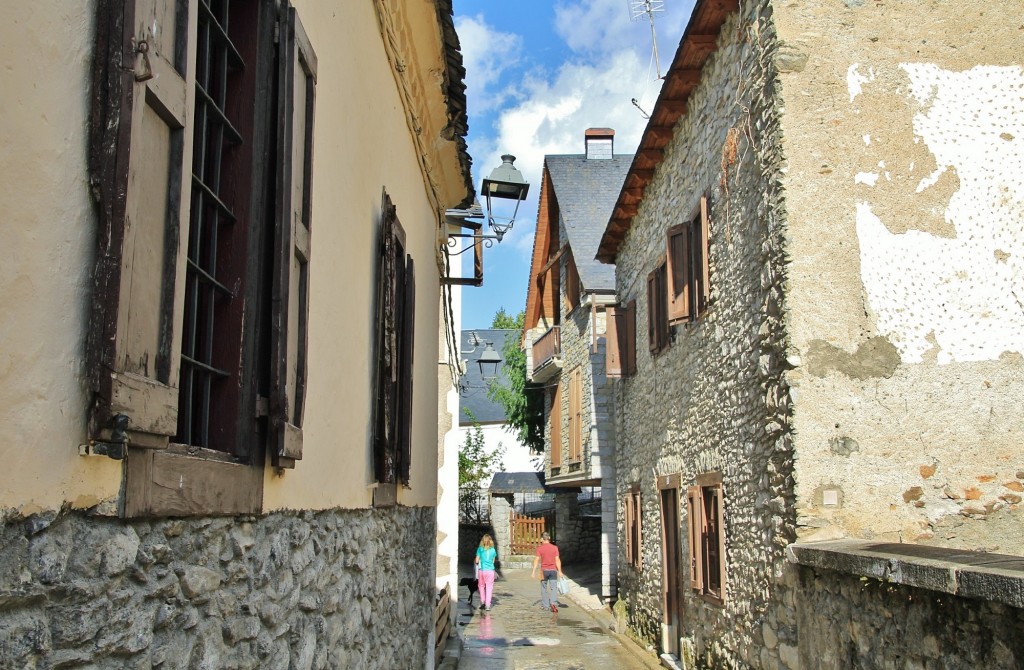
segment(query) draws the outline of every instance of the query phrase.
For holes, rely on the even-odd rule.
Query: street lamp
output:
[[[529,186],[522,174],[514,165],[515,156],[505,153],[502,157],[502,164],[493,170],[488,178],[483,179],[482,190],[485,196],[489,224],[499,243],[504,236],[512,228],[519,205],[527,197]],[[515,203],[510,216],[506,214],[496,214],[494,199],[511,200]],[[507,208],[499,211],[507,212]]]
[[[487,342],[484,350],[481,354],[477,361],[479,366],[482,378],[486,381],[490,381],[497,377],[498,371],[498,366],[502,363],[502,359],[498,353],[493,347],[493,342]]]
[[[483,248],[490,248],[496,242],[500,243],[506,233],[513,227],[520,203],[527,197],[529,186],[522,174],[514,165],[515,156],[506,153],[502,157],[502,164],[495,168],[482,182],[481,191],[484,195],[486,210],[476,201],[469,209],[446,209],[445,221],[447,228],[447,245],[449,255],[458,255],[473,248],[474,254],[474,275],[470,277],[444,277],[445,283],[452,285],[469,285],[480,286],[483,282]],[[458,247],[460,238],[472,238],[472,243],[457,251],[449,251]],[[494,234],[484,234],[484,224],[480,219],[486,216],[487,225]]]

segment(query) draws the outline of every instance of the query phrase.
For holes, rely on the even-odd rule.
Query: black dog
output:
[[[477,593],[479,588],[478,581],[476,578],[470,578],[469,577],[460,579],[459,586],[466,586],[469,591],[469,595],[466,601],[472,606],[473,595]]]

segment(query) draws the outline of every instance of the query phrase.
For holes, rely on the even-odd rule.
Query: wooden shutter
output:
[[[564,261],[566,270],[565,298],[567,309],[569,312],[579,304],[580,292],[580,280],[572,252],[565,253]]]
[[[625,376],[624,371],[625,367],[622,362],[624,351],[624,323],[626,312],[625,308],[614,305],[606,308],[606,349],[605,354],[606,376],[610,378],[620,378]]]
[[[667,264],[667,286],[668,322],[672,324],[688,320],[691,316],[691,287],[690,242],[691,224],[682,224],[670,228],[667,234],[666,252]]]
[[[90,413],[89,436],[98,440],[124,439],[111,434],[115,417],[126,416],[129,441],[135,447],[165,447],[177,429],[178,383],[183,307],[183,282],[189,222],[190,183],[188,168],[192,161],[192,108],[195,92],[185,61],[195,44],[195,14],[184,0],[100,0],[98,11],[90,125],[90,183],[98,210],[98,249],[88,347],[88,374],[93,397]]]
[[[623,363],[625,374],[630,376],[636,374],[636,302],[634,298],[627,303],[625,316],[623,320],[623,325],[625,326],[624,345],[622,349]]]
[[[668,331],[666,285],[666,264],[664,260],[648,275],[648,317],[649,347],[652,354],[656,354],[665,348],[668,343]]]
[[[580,367],[575,367],[570,374],[569,425],[569,456],[570,462],[580,461],[582,457],[582,380]]]
[[[721,524],[721,489],[717,486],[707,486],[702,488],[702,544],[704,560],[702,565],[703,585],[708,594],[719,598],[723,597],[722,586],[723,562]]]
[[[415,275],[413,258],[409,256],[406,260],[404,276],[404,289],[401,299],[402,314],[399,377],[401,379],[398,416],[399,423],[397,434],[398,481],[408,488],[410,482],[412,447],[413,399],[413,372],[415,329]]]
[[[710,242],[709,232],[709,202],[708,195],[703,195],[700,201],[700,221],[696,229],[699,233],[700,238],[695,245],[698,252],[697,256],[699,260],[694,269],[699,281],[699,286],[696,297],[698,316],[709,304],[710,296],[709,249]]]
[[[382,217],[379,236],[377,270],[376,346],[375,357],[378,366],[375,374],[374,437],[373,442],[375,479],[379,483],[393,484],[397,482],[400,415],[401,324],[404,311],[402,300],[406,262],[405,245],[406,237],[390,198],[385,191],[382,203]]]
[[[314,109],[317,60],[295,10],[286,4],[281,10],[278,61],[278,157],[276,191],[276,207],[271,344],[272,349],[270,411],[272,446],[271,451],[275,467],[291,468],[302,456],[302,422],[307,372],[308,295],[311,228],[311,183]]]
[[[624,524],[625,550],[626,562],[630,565],[634,565],[634,540],[633,536],[634,532],[634,518],[635,512],[633,508],[633,495],[631,490],[624,498]]]
[[[688,539],[690,562],[690,587],[697,591],[703,591],[702,572],[702,553],[701,548],[703,521],[701,512],[702,506],[701,486],[692,486],[687,489],[688,511]]]
[[[560,379],[555,388],[550,415],[551,424],[550,435],[550,465],[552,468],[561,466],[562,436],[562,384]]]

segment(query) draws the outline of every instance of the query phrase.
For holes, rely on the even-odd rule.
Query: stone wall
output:
[[[703,473],[722,473],[726,568],[724,605],[707,602],[684,585],[681,656],[710,667],[777,667],[782,663],[777,646],[762,660],[759,630],[763,621],[772,615],[782,638],[795,638],[795,614],[784,602],[785,546],[795,538],[795,526],[788,390],[783,379],[786,336],[783,321],[785,258],[779,176],[783,165],[774,95],[774,54],[777,47],[768,2],[744,1],[723,27],[717,44],[690,99],[622,246],[616,262],[619,301],[637,300],[636,374],[618,383],[616,463],[620,536],[624,536],[624,496],[633,484],[641,486],[642,569],[627,566],[620,541],[619,598],[625,600],[629,626],[640,639],[663,649],[661,509],[656,476],[678,474],[684,574],[688,565],[686,489]],[[711,304],[698,322],[673,327],[669,347],[654,356],[648,351],[646,278],[665,253],[667,228],[693,218],[703,194],[709,196]]]
[[[769,660],[766,651],[774,647],[783,648],[789,666],[825,670],[844,670],[848,668],[1018,668],[1024,666],[1024,610],[986,601],[968,599],[928,590],[903,586],[826,570],[799,567],[799,587],[795,597],[799,638],[798,650],[777,637],[767,621],[762,629],[765,643],[764,660]]]
[[[435,603],[433,550],[435,529],[433,508],[395,508],[376,510],[277,513],[256,517],[130,521],[70,512],[7,520],[0,532],[0,667],[323,668],[424,668]]]

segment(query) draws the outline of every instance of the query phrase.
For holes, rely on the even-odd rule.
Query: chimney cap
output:
[[[588,128],[585,132],[585,136],[587,139],[594,138],[609,138],[614,137],[615,133],[614,129],[610,128]]]

